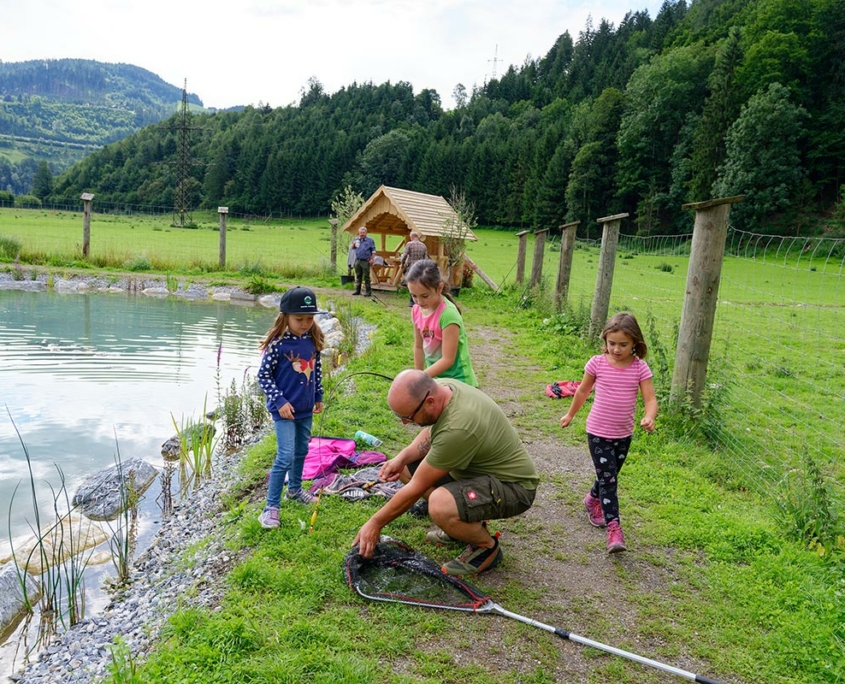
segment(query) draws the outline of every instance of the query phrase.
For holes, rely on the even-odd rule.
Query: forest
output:
[[[308,81],[297,104],[284,107],[247,107],[241,111],[191,115],[191,175],[181,189],[196,207],[228,206],[232,212],[325,215],[338,192],[348,185],[367,196],[381,184],[448,196],[451,186],[460,187],[475,206],[479,223],[492,226],[556,229],[563,222],[580,221],[579,236],[597,236],[596,218],[627,211],[639,235],[687,232],[693,217],[682,204],[743,194],[730,215],[735,227],[767,233],[843,235],[845,230],[842,184],[845,171],[845,0],[667,0],[653,19],[644,11],[629,12],[619,25],[590,21],[575,39],[565,31],[543,56],[509,68],[500,77],[470,90],[458,83],[453,92],[454,108],[446,110],[437,91],[415,92],[411,83],[355,83],[328,94],[315,76]],[[177,128],[172,120],[149,126],[90,155],[54,180],[51,199],[74,198],[84,191],[96,193],[99,202],[172,207],[176,190]]]

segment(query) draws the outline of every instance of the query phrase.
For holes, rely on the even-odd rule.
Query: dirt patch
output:
[[[590,526],[582,501],[593,480],[592,462],[586,447],[568,446],[553,436],[558,421],[569,401],[546,398],[543,385],[532,386],[514,381],[514,363],[520,364],[520,377],[542,376],[542,369],[526,367],[507,330],[469,327],[472,360],[482,389],[496,401],[517,428],[540,473],[541,482],[533,508],[520,517],[494,522],[500,533],[505,559],[496,571],[478,577],[476,583],[506,609],[554,627],[694,672],[706,672],[706,667],[690,658],[682,644],[673,644],[670,661],[658,657],[664,640],[643,629],[640,614],[646,596],[666,597],[675,578],[672,559],[663,550],[638,547],[635,521],[623,521],[630,551],[609,556],[605,547],[605,530]],[[537,678],[539,670],[555,681],[571,683],[603,681],[677,682],[677,677],[552,636],[548,632],[498,615],[458,617],[461,623],[418,646],[460,665],[475,665],[510,681]],[[538,418],[549,430],[537,430]],[[548,672],[547,662],[556,662],[553,672]],[[542,665],[536,654],[546,654]],[[660,556],[658,565],[650,560]]]

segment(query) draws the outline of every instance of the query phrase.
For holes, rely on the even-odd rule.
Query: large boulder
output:
[[[74,495],[72,501],[73,505],[79,507],[88,518],[99,521],[115,519],[125,509],[127,499],[132,495],[141,495],[156,478],[158,472],[154,466],[140,458],[133,458],[89,476],[82,484]]]
[[[6,634],[26,612],[26,604],[21,584],[22,580],[26,587],[26,599],[31,606],[35,605],[40,597],[40,592],[38,583],[32,575],[18,570],[14,563],[8,563],[0,569],[0,634]]]
[[[108,539],[109,535],[101,525],[76,512],[72,512],[43,526],[41,535],[32,534],[15,542],[14,548],[0,553],[0,565],[12,561],[29,573],[37,576],[46,571],[48,567],[59,565],[72,556],[81,554],[98,546]]]

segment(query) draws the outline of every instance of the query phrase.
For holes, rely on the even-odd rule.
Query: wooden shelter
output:
[[[341,229],[355,237],[362,226],[366,227],[369,235],[376,242],[377,254],[383,260],[384,264],[371,266],[371,281],[373,289],[396,291],[400,286],[402,276],[399,265],[403,250],[411,231],[417,232],[427,248],[430,257],[436,261],[446,281],[449,263],[444,237],[448,238],[451,230],[468,241],[477,241],[476,237],[469,228],[461,228],[457,214],[443,197],[390,187],[382,185],[373,194],[347,222]],[[456,268],[455,273],[457,281],[454,285],[460,285],[461,268]]]

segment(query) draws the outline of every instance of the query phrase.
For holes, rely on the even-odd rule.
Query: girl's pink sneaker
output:
[[[626,551],[626,547],[623,533],[618,520],[612,520],[607,526],[607,549],[608,553],[616,553]]]
[[[600,500],[588,492],[584,500],[584,505],[589,516],[589,520],[592,525],[596,527],[605,527],[605,520]]]

